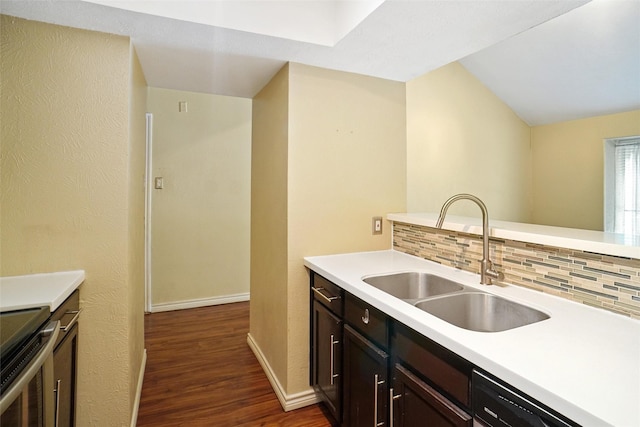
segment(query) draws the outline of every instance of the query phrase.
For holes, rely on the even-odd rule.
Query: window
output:
[[[604,196],[605,204],[604,208],[605,216],[604,230],[610,232],[628,234],[640,234],[640,136],[635,137],[611,139],[605,141],[605,183]]]

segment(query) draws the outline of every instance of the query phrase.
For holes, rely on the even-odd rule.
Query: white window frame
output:
[[[615,185],[616,179],[615,156],[615,149],[617,145],[624,144],[636,141],[640,144],[640,136],[633,136],[629,137],[612,138],[604,140],[604,232],[614,232],[615,228]]]

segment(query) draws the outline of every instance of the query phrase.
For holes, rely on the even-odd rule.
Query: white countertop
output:
[[[609,255],[640,259],[640,235],[627,235],[587,230],[493,220],[489,219],[489,225],[491,237],[592,252]],[[446,215],[443,229],[473,234],[482,235],[482,222],[481,218]],[[393,213],[387,215],[387,220],[430,227],[435,227],[439,213]]]
[[[0,277],[0,311],[8,311],[43,306],[49,306],[51,313],[57,308],[81,285],[85,278],[85,273],[82,269],[77,271],[58,272],[6,277]]]
[[[586,426],[640,427],[640,322],[623,316],[517,286],[479,285],[479,275],[448,267],[396,251],[384,251],[310,257],[305,258],[305,266],[324,276],[344,289],[508,383],[580,424]],[[409,304],[363,282],[362,276],[402,271],[428,271],[482,291],[499,295],[550,314],[550,319],[510,330],[495,333],[475,332],[456,327]]]

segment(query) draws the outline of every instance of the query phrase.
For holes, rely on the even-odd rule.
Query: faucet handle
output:
[[[485,274],[491,278],[492,279],[496,279],[502,281],[504,278],[504,274],[501,272],[499,272],[491,268],[490,268],[485,271]]]
[[[488,263],[487,267],[485,271],[485,275],[489,277],[491,279],[499,280],[500,281],[504,280],[504,274],[501,272],[494,269],[493,263],[489,260]]]

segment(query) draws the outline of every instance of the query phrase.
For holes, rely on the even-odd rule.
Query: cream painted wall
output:
[[[309,275],[303,264],[303,256],[387,249],[391,249],[391,226],[384,220],[383,235],[372,235],[371,227],[372,217],[406,210],[406,142],[405,87],[403,83],[295,64],[290,69],[288,252],[288,374],[287,389],[291,394],[308,389],[309,297]]]
[[[80,321],[77,426],[124,426],[130,423],[134,376],[142,356],[142,327],[139,295],[136,287],[141,288],[139,267],[141,226],[139,207],[130,209],[130,204],[140,192],[134,177],[140,174],[139,119],[130,115],[141,108],[139,95],[130,96],[130,89],[144,84],[137,65],[132,70],[130,41],[126,38],[1,16],[1,181],[0,274],[13,275],[80,269],[86,270],[86,279],[81,288],[82,315]]]
[[[627,136],[640,135],[640,109],[630,112],[608,115],[541,126],[532,127],[533,178],[533,212],[532,219],[533,223],[603,231],[604,192],[604,139]]]
[[[138,387],[143,384],[138,384],[144,351],[144,320],[145,304],[144,275],[145,235],[145,176],[146,154],[146,120],[147,86],[141,66],[134,48],[130,44],[130,78],[129,141],[129,169],[128,173],[129,195],[128,203],[129,221],[128,233],[129,239],[129,284],[128,288],[129,312],[128,338],[130,359],[129,366],[130,372],[129,377],[130,412],[134,412],[135,398]]]
[[[296,64],[291,64],[278,74],[254,100],[253,182],[260,186],[253,188],[252,225],[252,268],[251,333],[289,396],[308,391],[308,362],[309,276],[303,265],[303,257],[330,253],[387,249],[391,247],[390,226],[385,222],[383,235],[371,235],[371,217],[405,210],[405,183],[406,177],[404,84],[390,81]],[[269,215],[270,222],[264,222],[264,215]]]
[[[514,112],[458,63],[452,63],[406,83],[407,133],[407,206],[409,212],[437,212],[449,197],[458,193],[471,193],[481,198],[488,207],[490,218],[521,222],[530,222],[531,200],[531,170],[530,127],[516,116]],[[464,202],[451,206],[450,213],[469,216],[480,216],[480,212],[475,204]]]
[[[287,313],[287,230],[288,142],[289,98],[289,66],[287,65],[275,75],[272,79],[253,99],[252,161],[251,180],[252,184],[251,199],[251,279],[250,334],[265,355],[275,375],[284,387],[287,382],[287,368],[288,364],[287,351],[288,334]]]
[[[249,293],[249,281],[251,134],[251,100],[240,98],[154,88],[149,88],[148,109],[153,115],[153,176],[164,177],[164,189],[152,191],[152,301],[153,305],[207,299]],[[178,103],[187,101],[187,112],[179,113]]]

